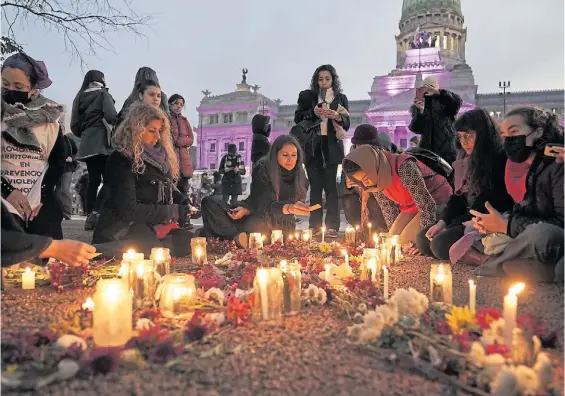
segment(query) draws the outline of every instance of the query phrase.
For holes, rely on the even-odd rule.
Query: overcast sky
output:
[[[279,98],[286,104],[295,103],[299,91],[306,88],[316,67],[324,63],[332,63],[337,69],[345,92],[350,100],[367,99],[374,76],[385,75],[395,68],[396,57],[394,36],[398,31],[402,0],[209,0],[205,1],[185,0],[133,0],[133,8],[139,12],[153,15],[153,25],[145,30],[147,40],[124,32],[110,36],[115,53],[100,50],[97,57],[87,57],[88,68],[102,70],[119,109],[132,88],[136,70],[142,66],[149,66],[157,71],[162,88],[167,94],[180,93],[186,98],[186,113],[193,124],[197,123],[197,107],[202,97],[201,90],[208,89],[214,94],[230,93],[241,79],[241,68],[249,68],[248,83],[260,85],[262,93],[274,99]],[[564,85],[564,0],[461,0],[468,34],[466,47],[467,61],[472,68],[480,92],[497,92],[499,80],[511,80],[513,90],[563,89]],[[64,44],[58,32],[50,32],[38,24],[31,23],[16,28],[17,37],[30,55],[46,62],[53,84],[44,95],[70,107],[83,78],[83,69],[64,52]]]

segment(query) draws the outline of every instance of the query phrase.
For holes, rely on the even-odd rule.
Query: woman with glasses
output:
[[[513,200],[506,190],[504,179],[506,159],[498,126],[485,110],[477,108],[462,115],[454,124],[464,155],[453,163],[454,175],[454,193],[442,213],[438,222],[432,226],[423,229],[418,235],[417,244],[418,250],[425,255],[432,256],[442,260],[449,260],[449,251],[451,246],[465,234],[466,222],[470,221],[472,217],[468,210],[476,210],[480,212],[486,212],[485,204],[488,202],[500,212],[511,210],[513,205]]]

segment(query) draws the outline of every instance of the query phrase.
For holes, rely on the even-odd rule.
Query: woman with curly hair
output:
[[[179,167],[171,139],[169,118],[160,109],[140,102],[130,108],[124,121],[113,137],[113,146],[115,150],[109,157],[107,163],[107,196],[94,232],[93,243],[98,244],[98,250],[108,256],[116,254],[130,246],[139,251],[147,253],[152,247],[163,245],[171,249],[174,256],[182,256],[188,254],[188,240],[193,235],[185,229],[178,229],[184,226],[188,219],[192,208],[188,204],[188,198],[184,196],[174,187],[179,175]]]
[[[507,158],[503,148],[498,126],[485,110],[478,108],[465,113],[455,121],[454,127],[457,132],[459,141],[465,153],[464,157],[453,162],[455,191],[441,215],[439,221],[435,224],[422,230],[419,234],[417,240],[418,250],[425,255],[432,256],[442,260],[448,260],[450,247],[465,234],[465,223],[472,219],[469,210],[485,211],[485,203],[489,202],[493,207],[502,212],[512,209],[513,199],[507,192],[504,182],[504,171]]]
[[[343,140],[350,125],[348,98],[342,92],[340,81],[335,68],[331,65],[322,65],[317,68],[312,77],[310,85],[310,89],[300,92],[294,121],[307,138],[300,142],[305,153],[305,164],[310,186],[310,205],[322,204],[322,195],[325,191],[327,207],[326,219],[325,224],[327,229],[326,236],[335,239],[338,235],[340,223],[336,177],[338,166],[344,158],[344,151]],[[320,233],[323,221],[323,210],[319,210],[311,214],[309,226],[314,230],[315,234]]]

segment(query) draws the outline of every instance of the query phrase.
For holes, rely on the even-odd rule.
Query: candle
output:
[[[354,228],[350,226],[348,226],[345,230],[345,240],[346,244],[352,245],[355,246],[356,244],[356,233]]]
[[[271,244],[273,244],[278,243],[282,245],[283,243],[283,231],[281,230],[273,230],[271,233]]]
[[[397,257],[398,245],[399,239],[399,235],[395,235],[391,237],[390,238],[390,252],[391,262],[393,265],[397,263],[397,260],[399,260],[399,257]]]
[[[372,263],[374,263],[374,270],[376,270],[372,274],[370,279],[376,278],[377,281],[380,282],[380,261],[378,260],[379,250],[374,248],[364,248],[363,253],[361,268],[361,280],[369,280],[368,272],[373,270],[371,267],[373,264],[368,263],[373,259]]]
[[[449,304],[452,304],[452,275],[450,266],[446,264],[432,264],[430,275],[430,302],[441,302]]]
[[[191,239],[191,248],[192,264],[199,265],[205,265],[208,263],[207,256],[207,242],[205,237],[195,237]]]
[[[85,303],[83,304],[82,305],[82,309],[86,311],[94,311],[95,304],[91,297],[88,297]]]
[[[135,268],[132,272],[132,280],[131,284],[133,291],[134,304],[136,308],[147,307],[151,307],[154,301],[156,281],[155,280],[154,264],[152,260],[144,260],[137,263]]]
[[[379,247],[378,246],[378,238],[377,233],[374,233],[373,237],[374,247],[375,248]]]
[[[290,264],[286,260],[282,260],[279,267],[282,273],[283,287],[283,310],[285,314],[293,315],[296,314],[300,311],[301,301],[301,269],[300,264],[296,261]]]
[[[359,225],[356,225],[355,228],[355,236],[354,243],[356,247],[357,245],[357,239],[359,232]]]
[[[283,280],[280,268],[258,268],[254,283],[254,293],[258,298],[259,301],[255,300],[253,308],[253,316],[254,320],[270,323],[280,320],[282,317],[283,295]]]
[[[93,313],[93,329],[92,331],[94,342],[97,346],[106,347],[115,347],[123,345],[131,338],[132,326],[132,296],[124,282],[118,279],[102,279],[97,282],[93,303],[96,308]]]
[[[259,233],[250,233],[249,242],[249,248],[252,249],[258,249],[258,250],[263,248],[263,242],[262,235]]]
[[[503,316],[505,325],[504,332],[504,341],[507,349],[511,351],[513,346],[513,331],[516,326],[517,304],[517,295],[524,289],[525,285],[524,283],[517,283],[510,288],[507,295],[504,298],[504,305]]]
[[[373,257],[367,261],[367,267],[368,269],[371,273],[371,280],[373,284],[377,284],[378,282],[377,263],[377,259]]]
[[[312,238],[312,236],[313,234],[311,229],[307,229],[302,231],[302,238],[305,242],[309,242]]]
[[[367,225],[368,229],[367,240],[367,245],[369,245],[371,234],[372,224],[369,222]]]
[[[473,280],[469,280],[469,308],[471,312],[475,312],[476,308],[476,285]]]
[[[325,234],[326,230],[325,226],[322,226],[321,231],[322,237],[322,241],[320,242],[324,243],[325,241]]]
[[[261,306],[262,312],[262,316],[264,320],[268,320],[269,314],[267,287],[268,277],[268,273],[266,269],[261,268],[257,270],[257,276],[260,292]]]
[[[341,249],[343,250],[341,251],[345,258],[345,264],[348,265],[349,265],[349,256],[346,250],[345,249]]]
[[[156,271],[160,276],[164,276],[172,272],[170,266],[171,262],[170,251],[168,248],[153,248],[151,252],[150,259],[154,261],[156,266]]]
[[[159,310],[164,317],[180,319],[191,316],[193,312],[194,308],[193,300],[196,295],[195,280],[194,276],[187,274],[167,274],[164,278],[159,301]]]
[[[35,272],[31,271],[31,270],[28,266],[22,274],[22,289],[26,290],[30,290],[35,288]]]
[[[331,282],[331,265],[329,264],[325,264],[324,269],[325,267],[325,279],[327,283]]]
[[[384,282],[383,291],[383,297],[386,301],[388,299],[389,291],[389,271],[387,267],[385,266],[383,266],[383,279],[384,277],[383,284]]]
[[[297,230],[295,233],[295,239],[298,240],[300,239],[300,234]]]
[[[136,258],[136,254],[137,254],[134,249],[130,249],[125,253],[123,255],[123,260],[128,261],[132,261]]]

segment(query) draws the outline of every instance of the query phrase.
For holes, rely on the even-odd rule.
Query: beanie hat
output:
[[[377,129],[373,125],[367,124],[361,124],[355,129],[354,134],[351,140],[352,144],[359,145],[366,145],[381,146],[381,142],[378,135]]]
[[[390,151],[391,151],[392,144],[390,136],[387,132],[382,132],[378,133],[378,135],[379,138],[381,143],[381,147],[385,148]]]
[[[423,81],[423,86],[428,86],[432,87],[436,89],[439,89],[439,83],[436,77],[432,76],[427,76]]]

